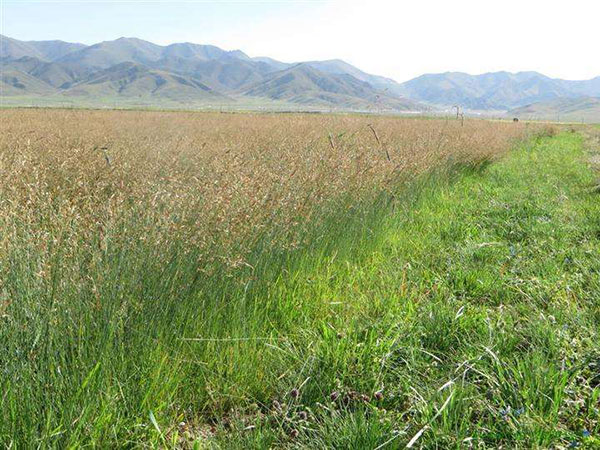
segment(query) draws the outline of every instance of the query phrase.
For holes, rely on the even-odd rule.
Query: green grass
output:
[[[198,268],[198,255],[189,254],[183,245],[166,249],[135,239],[135,214],[125,230],[112,230],[104,247],[100,242],[80,243],[77,254],[66,254],[69,224],[48,243],[52,262],[43,266],[23,224],[23,242],[9,267],[2,268],[0,326],[0,443],[18,448],[97,446],[195,446],[199,448],[403,448],[415,436],[415,448],[546,448],[573,445],[600,449],[600,197],[590,191],[596,176],[586,164],[581,136],[572,133],[531,141],[497,164],[451,165],[390,194],[382,193],[374,199],[336,201],[302,238],[309,245],[273,252],[266,234],[245,265],[232,275],[210,267]]]

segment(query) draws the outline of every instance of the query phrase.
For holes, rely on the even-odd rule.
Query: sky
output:
[[[534,70],[553,77],[569,79],[588,79],[600,75],[600,59],[597,55],[600,41],[600,0],[446,0],[362,0],[197,1],[172,1],[0,0],[0,34],[22,40],[45,40],[54,39],[89,44],[121,37],[136,37],[160,44],[187,42],[216,45],[227,50],[240,49],[252,56],[267,56],[287,62],[340,58],[370,73],[387,76],[401,82],[425,73],[459,71],[475,74],[504,70],[512,72]]]

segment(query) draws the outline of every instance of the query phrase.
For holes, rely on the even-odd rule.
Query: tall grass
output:
[[[328,261],[356,261],[377,248],[387,216],[397,208],[409,208],[425,186],[443,184],[460,172],[475,171],[510,148],[528,130],[521,124],[466,121],[464,128],[452,121],[350,116],[284,116],[130,112],[3,110],[0,151],[0,443],[22,447],[61,447],[86,444],[109,446],[145,443],[166,444],[185,429],[195,437],[211,432],[211,424],[230,420],[240,411],[258,410],[306,382],[304,366],[320,364],[320,386],[306,385],[305,390],[334,391],[342,376],[359,377],[361,365],[372,364],[350,349],[339,354],[357,360],[351,365],[334,354],[320,362],[299,359],[308,347],[339,337],[327,321],[332,305],[338,305],[344,318],[344,298],[328,298],[327,279],[334,285],[337,271],[326,272]],[[365,386],[378,382],[369,378],[356,384]],[[373,346],[378,336],[368,336]]]

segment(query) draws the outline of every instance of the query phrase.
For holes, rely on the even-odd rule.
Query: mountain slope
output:
[[[130,62],[144,65],[156,70],[170,72],[195,78],[200,80],[215,90],[231,91],[262,80],[262,75],[273,70],[263,63],[254,61],[242,52],[238,50],[226,51],[214,46],[185,43],[172,44],[164,47],[134,38],[121,38],[114,41],[107,41],[87,47],[77,52],[71,53],[57,61],[61,64],[75,64],[89,71],[104,70],[122,63]]]
[[[125,62],[93,74],[85,80],[76,84],[65,91],[65,95],[80,96],[109,97],[113,96],[132,97],[145,97],[166,98],[172,100],[228,100],[225,96],[214,91],[199,81],[192,78],[155,70],[139,64],[129,62]]]
[[[64,63],[75,63],[87,69],[92,69],[99,70],[108,68],[124,62],[132,62],[144,64],[150,63],[161,58],[163,47],[152,43],[135,38],[120,38],[113,41],[107,41],[92,45],[75,52],[70,53],[57,60],[57,62]]]
[[[401,84],[400,92],[410,98],[436,105],[459,105],[464,109],[485,110],[506,110],[534,103],[560,98],[573,98],[585,95],[600,95],[600,77],[592,80],[582,81],[574,81],[554,79],[535,72],[521,72],[517,73],[501,72],[488,73],[480,75],[473,75],[457,72],[448,72],[439,74],[426,74]]]
[[[589,80],[577,81],[573,81],[561,80],[561,82],[565,87],[565,88],[578,95],[583,96],[600,97],[600,76],[594,78]]]
[[[400,84],[390,78],[369,74],[342,60],[334,59],[335,60],[315,61],[310,61],[305,63],[320,71],[331,74],[344,75],[350,75],[359,80],[369,83],[374,87],[381,90],[388,90],[392,93],[399,92]]]
[[[24,57],[33,57],[47,61],[53,61],[70,53],[85,48],[85,45],[77,43],[70,43],[58,40],[44,41],[21,41],[0,35],[0,58],[13,59],[18,59]]]
[[[228,56],[214,60],[168,56],[148,65],[158,70],[167,71],[196,78],[213,89],[225,92],[229,92],[238,90],[244,87],[264,80],[264,75],[272,71],[269,67],[265,66],[264,63],[241,60]]]
[[[106,41],[84,48],[77,52],[72,52],[57,61],[62,62],[71,62],[75,61],[90,68],[103,69],[125,62],[132,62],[142,64],[155,64],[161,60],[186,59],[198,62],[216,60],[239,61],[252,61],[249,57],[239,50],[227,51],[211,45],[201,45],[189,43],[177,43],[166,46],[162,46],[136,38],[127,38],[123,37],[112,41]]]
[[[210,45],[202,45],[190,43],[174,43],[163,48],[161,56],[165,58],[173,57],[186,58],[193,58],[205,61],[219,59],[238,59],[247,61],[251,59],[244,53],[238,50],[230,51],[223,50],[218,47]]]
[[[255,57],[251,59],[256,62],[264,64],[268,67],[270,72],[278,71],[286,69],[294,65],[293,64],[281,62],[269,57]]]
[[[24,42],[6,38],[3,42],[1,64],[4,71],[10,71],[11,77],[3,82],[3,95],[64,95],[90,99],[111,97],[169,99],[183,102],[212,101],[216,100],[229,101],[234,97],[243,102],[246,96],[270,101],[276,100],[310,106],[367,110],[424,110],[423,106],[409,100],[398,98],[386,86],[396,83],[391,80],[368,74],[340,60],[292,64],[283,63],[267,57],[251,58],[240,50],[227,51],[214,46],[189,43],[179,43],[163,46],[135,38],[121,38],[88,46],[57,41],[39,42]]]
[[[54,88],[41,80],[24,72],[11,68],[6,68],[1,71],[0,76],[0,96],[17,96],[40,95],[47,95],[54,92]]]
[[[75,43],[71,43],[58,40],[53,40],[49,41],[28,41],[27,44],[36,49],[42,57],[42,59],[49,61],[54,61],[70,53],[86,48],[85,44]]]
[[[293,103],[348,107],[349,108],[385,108],[401,110],[422,110],[422,107],[414,102],[388,96],[372,87],[369,83],[359,80],[349,75],[337,75],[320,72],[309,64],[301,63],[287,69],[270,74],[265,80],[245,91],[244,95],[256,97],[264,97],[276,100],[285,100]]]
[[[7,59],[16,59],[29,56],[30,57],[34,57],[42,59],[43,55],[34,47],[23,41],[19,41],[2,35],[0,35],[0,58]]]
[[[76,64],[59,63],[47,62],[34,57],[27,56],[14,60],[0,60],[3,70],[17,70],[28,74],[56,88],[66,88],[83,77],[89,74],[89,71]]]

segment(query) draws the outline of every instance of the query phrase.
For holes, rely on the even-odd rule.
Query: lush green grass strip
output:
[[[373,246],[364,246],[367,255],[324,259],[317,270],[309,269],[296,273],[297,284],[286,284],[279,296],[293,296],[300,314],[310,314],[310,319],[298,319],[297,336],[273,351],[287,355],[287,374],[276,399],[285,404],[282,411],[268,407],[254,432],[223,432],[223,445],[268,446],[285,443],[326,448],[374,448],[387,442],[390,447],[404,446],[424,428],[414,445],[435,448],[479,446],[490,448],[544,448],[563,445],[599,445],[600,345],[598,338],[600,308],[600,208],[597,195],[590,192],[595,176],[587,166],[580,136],[567,134],[529,144],[486,170],[464,173],[457,183],[438,183],[423,192],[417,203],[388,217]],[[290,398],[289,391],[305,382],[297,399]],[[341,393],[336,402],[329,399],[332,392]],[[382,400],[373,396],[382,389]],[[362,403],[360,394],[371,398]],[[307,421],[299,411],[308,411]]]

